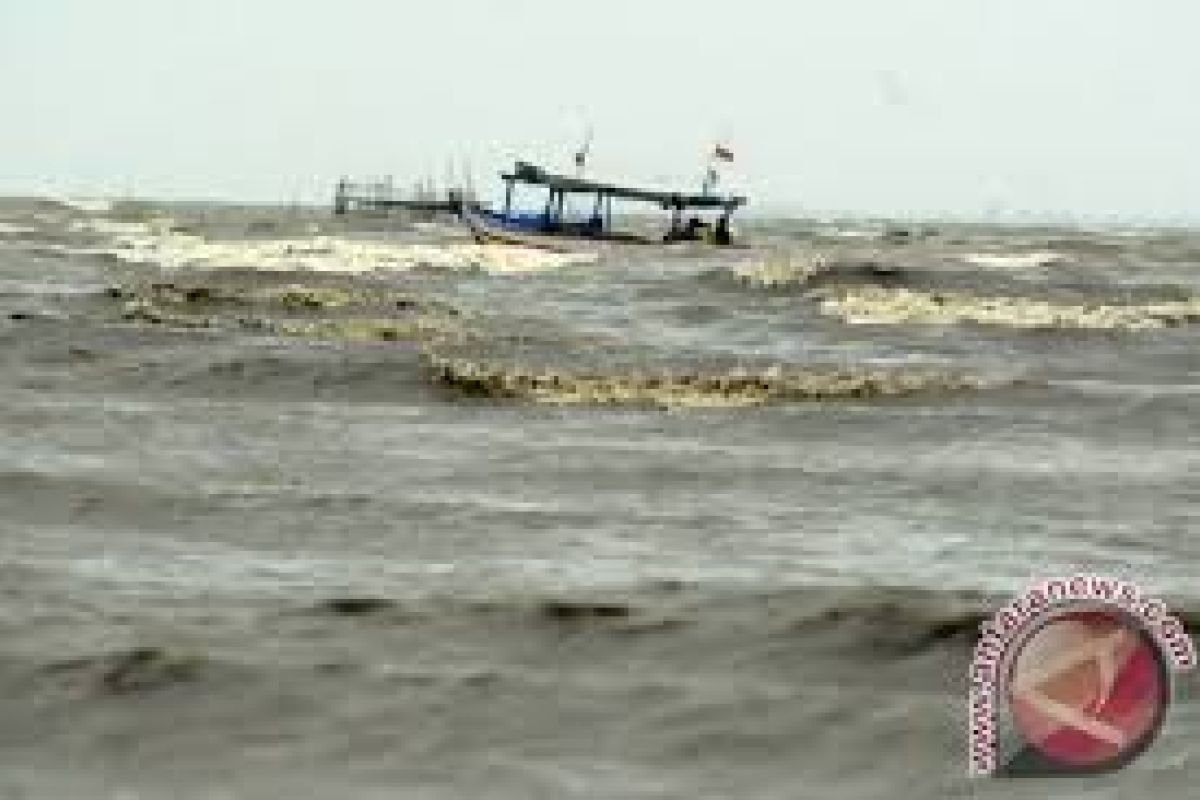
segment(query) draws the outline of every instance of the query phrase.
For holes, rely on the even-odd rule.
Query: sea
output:
[[[981,620],[1034,581],[1081,572],[1123,578],[1162,598],[1187,621],[1200,619],[1200,231],[1143,227],[889,222],[885,220],[747,219],[735,232],[744,246],[596,244],[545,251],[474,243],[453,220],[335,216],[316,208],[6,198],[0,212],[0,798],[310,798],[790,800],[794,798],[1188,798],[1200,780],[1198,679],[1178,675],[1167,723],[1153,748],[1121,772],[1084,778],[1000,780],[967,776],[968,671]]]

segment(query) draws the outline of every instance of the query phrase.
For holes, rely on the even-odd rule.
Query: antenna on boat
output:
[[[584,174],[594,136],[593,128],[589,125],[583,142],[581,146],[576,152],[574,156],[574,161],[576,169],[576,177],[582,178]]]

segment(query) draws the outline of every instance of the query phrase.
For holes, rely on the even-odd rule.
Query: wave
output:
[[[622,587],[572,591],[458,592],[454,594],[395,596],[372,594],[333,595],[305,604],[281,604],[241,618],[249,633],[260,628],[282,637],[297,633],[310,640],[315,624],[375,623],[369,630],[393,626],[409,635],[454,636],[460,641],[478,641],[499,654],[496,631],[610,636],[612,642],[657,640],[681,647],[694,658],[723,659],[720,654],[739,653],[745,663],[782,661],[799,654],[818,655],[823,652],[843,658],[853,653],[880,658],[880,664],[929,651],[952,653],[966,679],[966,660],[977,641],[981,625],[1012,599],[1012,595],[965,589],[928,589],[899,586],[796,586],[764,590],[664,579]],[[97,694],[141,693],[214,678],[252,667],[173,647],[143,645],[55,658],[42,663],[39,670],[46,678]],[[1200,618],[1200,608],[1194,602],[1168,603],[1172,614],[1191,628]],[[326,672],[325,662],[314,662],[313,671]]]
[[[961,256],[961,260],[974,266],[987,268],[1020,270],[1040,268],[1066,262],[1070,260],[1066,255],[1054,252],[1033,252],[1031,253],[1011,253],[1007,254],[985,253],[974,253]]]
[[[43,633],[22,641],[0,665],[11,721],[35,725],[39,750],[27,752],[10,781],[37,797],[93,797],[109,786],[147,796],[209,796],[214,774],[234,796],[330,797],[369,793],[449,797],[795,797],[800,774],[813,796],[891,798],[902,783],[918,798],[977,794],[953,756],[964,743],[971,655],[978,624],[1008,598],[879,587],[755,591],[667,581],[657,584],[586,591],[498,590],[439,596],[348,594],[175,608],[145,617],[146,603],[79,607],[78,599],[30,609]],[[1181,696],[1176,741],[1138,776],[1139,784],[1183,798],[1194,705]],[[158,636],[136,647],[96,643],[124,637],[136,622],[141,634]],[[1055,796],[1084,796],[1091,784],[1055,785]]]
[[[196,680],[209,665],[205,659],[192,655],[187,655],[159,647],[135,647],[53,662],[45,666],[44,673],[67,679],[72,684],[89,692],[103,694],[125,694],[146,692]]]
[[[759,368],[742,366],[725,369],[686,368],[600,372],[584,372],[550,367],[534,368],[467,357],[455,357],[426,349],[422,356],[431,381],[468,396],[522,400],[561,405],[642,405],[664,407],[743,407],[785,402],[866,399],[986,389],[1002,382],[954,371],[897,367],[777,365]]]
[[[363,617],[402,621],[409,626],[475,618],[493,627],[503,619],[512,627],[543,627],[629,634],[682,635],[690,629],[737,630],[749,626],[764,638],[791,637],[801,646],[826,644],[835,648],[865,648],[877,653],[901,654],[932,648],[966,649],[973,645],[979,626],[1010,598],[967,590],[940,591],[898,587],[795,587],[759,592],[697,584],[676,580],[664,580],[623,589],[563,594],[401,599],[375,596],[346,596],[319,601],[308,613],[323,617]]]
[[[729,269],[738,282],[757,288],[773,289],[811,287],[827,283],[848,282],[861,283],[893,278],[903,272],[899,267],[886,262],[878,252],[846,248],[835,248],[826,250],[795,250],[774,252],[761,260],[739,263]]]
[[[309,339],[350,342],[422,342],[438,340],[463,341],[473,337],[461,310],[444,302],[393,289],[336,284],[286,282],[275,284],[258,280],[250,281],[186,281],[108,286],[103,295],[118,302],[122,321],[181,329],[224,329]]]
[[[1108,302],[1070,303],[1005,296],[984,297],[958,292],[931,292],[900,288],[864,287],[836,291],[822,300],[821,307],[824,312],[850,323],[950,325],[964,323],[1027,329],[1074,329],[1135,331],[1167,328],[1200,321],[1200,297],[1144,303],[1112,303]]]
[[[197,234],[171,230],[170,223],[118,222],[90,220],[80,223],[81,228],[113,237],[111,244],[98,252],[125,263],[157,266],[165,270],[238,268],[265,271],[292,271],[353,274],[404,271],[425,268],[467,271],[477,270],[498,274],[520,274],[535,273],[595,262],[597,254],[567,254],[503,245],[484,245],[469,243],[428,244],[366,241],[326,235],[281,239],[251,240],[213,240]]]
[[[0,221],[0,236],[8,236],[19,237],[37,233],[37,229],[29,226]]]
[[[68,227],[71,232],[111,237],[120,241],[134,241],[141,237],[149,239],[160,236],[167,237],[174,222],[166,216],[143,220],[119,220],[103,218],[89,218],[73,220]]]
[[[113,211],[114,203],[111,199],[100,198],[67,197],[48,198],[50,202],[60,207],[87,214],[103,214]]]
[[[899,586],[795,586],[762,591],[668,579],[622,588],[564,593],[408,598],[369,596],[331,597],[316,603],[306,613],[324,617],[377,617],[402,620],[408,625],[467,618],[508,619],[512,625],[571,627],[672,634],[689,627],[735,628],[739,618],[766,636],[830,637],[827,641],[846,646],[888,650],[916,651],[929,648],[974,646],[980,627],[1016,595],[961,588],[933,589]],[[1200,620],[1200,602],[1186,600],[1168,603],[1172,614],[1191,628]]]
[[[731,268],[734,276],[742,282],[761,288],[773,288],[806,285],[818,276],[828,273],[832,268],[832,262],[826,255],[818,252],[792,252],[774,253],[763,260],[738,264]]]

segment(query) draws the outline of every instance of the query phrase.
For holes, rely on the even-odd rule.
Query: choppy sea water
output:
[[[12,796],[43,797],[691,797],[921,796],[1046,796],[1046,786],[978,786],[965,781],[965,675],[974,621],[997,598],[1041,577],[1086,570],[1130,578],[1188,610],[1198,606],[1195,524],[1200,508],[1200,235],[1184,231],[1036,229],[787,221],[749,223],[745,250],[623,246],[569,256],[473,245],[452,224],[348,223],[297,210],[133,206],[102,210],[14,200],[0,207],[0,437],[0,554],[6,567],[0,758],[14,765],[0,780]],[[1124,774],[1088,784],[1055,784],[1053,796],[1101,796],[1119,789],[1177,796],[1195,781],[1196,711],[1184,702],[1162,744]]]

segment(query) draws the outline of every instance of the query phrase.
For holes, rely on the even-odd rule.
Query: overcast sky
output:
[[[479,182],[490,184],[494,171],[516,156],[565,167],[588,126],[595,128],[592,173],[695,185],[715,138],[727,139],[737,158],[725,181],[748,193],[759,209],[974,215],[1015,210],[1097,216],[1200,218],[1200,110],[1196,85],[1200,77],[1200,3],[1188,0],[540,0],[5,0],[0,3],[0,193],[43,191],[267,200],[320,199],[341,173],[445,176],[448,159],[469,159]]]

